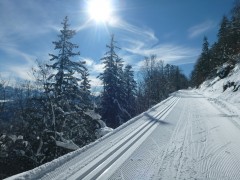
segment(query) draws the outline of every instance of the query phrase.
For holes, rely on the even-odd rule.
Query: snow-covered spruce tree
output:
[[[231,38],[230,22],[226,16],[223,16],[218,33],[218,38],[217,47],[219,48],[215,49],[217,50],[213,49],[214,45],[212,48],[213,50],[212,49],[213,53],[215,50],[215,54],[211,55],[216,58],[214,64],[216,67],[223,64],[224,63],[228,61],[229,57],[231,54],[232,49],[231,44]]]
[[[132,117],[136,115],[136,92],[137,84],[135,80],[134,79],[134,73],[131,65],[126,65],[124,69],[123,76],[124,74],[124,91],[126,103],[126,107],[125,105],[127,111],[131,116]]]
[[[231,28],[230,32],[231,50],[231,55],[235,55],[240,53],[240,0],[235,0],[234,5],[231,11]],[[234,58],[231,58],[231,62],[232,60],[234,64]]]
[[[88,70],[85,70],[82,75],[81,86],[80,86],[82,90],[83,96],[82,94],[82,99],[85,103],[85,104],[88,108],[92,108],[92,104],[93,105],[90,98],[91,96],[91,90],[90,92],[91,87],[90,83]]]
[[[212,69],[211,68],[211,60],[212,60],[210,56],[209,44],[206,36],[205,38],[204,36],[202,48],[202,52],[196,63],[192,72],[191,78],[193,83],[193,85],[198,87],[198,86],[207,79],[210,74]]]
[[[90,94],[89,90],[90,88],[86,74],[87,70],[84,64],[85,62],[80,61],[76,62],[73,58],[80,55],[80,51],[73,51],[79,47],[70,41],[76,33],[74,30],[69,29],[68,19],[66,16],[62,24],[63,28],[58,36],[60,40],[52,42],[55,46],[55,50],[58,50],[58,55],[50,54],[51,58],[52,64],[48,65],[53,71],[53,72],[48,78],[47,92],[50,104],[50,108],[52,113],[52,120],[53,130],[56,134],[56,132],[62,133],[64,138],[73,140],[76,143],[81,146],[87,144],[95,138],[94,134],[95,124],[91,117],[85,114],[89,107],[90,102],[91,101],[87,100]]]
[[[210,49],[209,46],[208,38],[205,36],[203,39],[202,51],[201,55],[202,67],[202,71],[204,78],[204,80],[208,77],[211,71],[211,60],[209,50]]]
[[[131,116],[127,111],[124,106],[126,100],[124,94],[124,90],[123,69],[123,63],[121,59],[116,53],[116,49],[120,49],[115,45],[116,43],[114,40],[114,35],[112,35],[110,44],[108,45],[107,46],[108,50],[105,54],[105,56],[101,59],[104,65],[104,72],[99,75],[99,78],[102,80],[103,84],[103,91],[101,97],[101,114],[103,119],[109,127],[115,128],[117,127],[128,119],[130,119]]]

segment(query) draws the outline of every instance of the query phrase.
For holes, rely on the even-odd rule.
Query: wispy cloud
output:
[[[141,47],[131,48],[133,49],[128,49],[128,51],[134,53],[134,54],[138,54],[142,56],[157,55],[157,59],[159,60],[163,60],[166,63],[181,65],[182,64],[194,63],[199,53],[199,50],[197,49],[187,47],[171,44],[160,44],[152,48]],[[139,70],[143,65],[144,59],[143,57],[141,61],[140,59],[136,64],[135,66],[135,70]]]
[[[48,32],[49,30],[50,25],[52,25],[52,22],[50,22],[49,18],[44,7],[37,3],[39,2],[26,0],[24,4],[21,2],[5,1],[1,1],[0,3],[1,7],[0,16],[1,23],[5,25],[0,27],[0,34],[4,34],[4,36],[8,35],[9,36],[14,36],[17,38],[23,37],[24,38],[32,38],[32,36],[37,36],[40,34]],[[31,16],[28,15],[31,14]]]
[[[16,62],[9,65],[5,65],[5,67],[2,71],[1,73],[5,74],[5,76],[16,78],[24,79],[28,80],[32,80],[32,77],[29,75],[31,67],[35,66],[35,61],[37,58],[36,56],[32,55],[26,53],[21,51],[15,47],[2,47],[1,50],[7,53],[12,55],[8,57],[8,60],[11,61]]]
[[[159,58],[167,62],[171,62],[179,60],[183,60],[187,58],[194,57],[195,57],[198,52],[198,50],[193,48],[186,47],[172,44],[160,44],[153,47],[146,47],[145,44],[137,42],[135,42],[135,46],[133,46],[130,48],[126,48],[126,50],[132,53],[137,54],[142,56],[157,55],[158,57]]]
[[[208,31],[216,26],[216,23],[212,21],[208,20],[206,21],[205,21],[199,24],[193,26],[188,29],[189,34],[189,38],[194,38],[199,36]]]
[[[186,46],[173,43],[161,43],[157,37],[152,29],[145,27],[141,27],[135,26],[129,23],[122,20],[118,20],[114,27],[115,27],[127,32],[127,35],[121,39],[122,43],[124,46],[122,49],[126,51],[129,55],[125,55],[130,62],[134,62],[134,60],[130,60],[131,58],[135,60],[134,69],[139,69],[145,56],[156,55],[160,59],[167,63],[184,64],[190,61],[194,62],[196,58],[199,53],[198,49]]]
[[[12,56],[19,57],[19,62],[20,60],[19,64],[23,64],[24,65],[28,64],[29,65],[33,65],[35,60],[36,60],[36,56],[31,55],[23,52],[17,49],[13,48],[1,48],[5,51],[11,54]]]
[[[113,22],[115,23],[110,23],[111,26],[115,28],[119,29],[131,34],[130,39],[133,38],[137,38],[146,39],[144,40],[152,43],[156,43],[158,42],[158,38],[155,35],[154,31],[151,29],[147,27],[139,27],[125,21],[121,19],[115,18],[117,19]],[[127,34],[127,39],[129,39],[129,34]]]

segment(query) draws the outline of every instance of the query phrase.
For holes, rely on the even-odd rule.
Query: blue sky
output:
[[[114,8],[111,18],[111,22],[103,23],[91,20],[87,11],[88,0],[4,0],[0,0],[0,71],[1,77],[15,79],[32,79],[29,75],[31,67],[35,65],[35,60],[38,59],[44,61],[49,61],[48,53],[55,53],[52,41],[56,41],[61,27],[61,23],[66,15],[69,17],[70,27],[78,32],[72,41],[78,44],[81,54],[80,58],[85,60],[90,71],[92,84],[98,86],[100,83],[96,77],[103,69],[100,60],[106,51],[106,45],[110,39],[110,34],[114,33],[119,47],[123,48],[118,53],[126,63],[131,64],[136,72],[139,70],[145,56],[155,54],[166,63],[179,65],[185,74],[189,74],[201,50],[203,36],[206,35],[211,43],[215,42],[220,20],[224,14],[228,15],[233,4],[233,0],[125,0],[111,0],[111,3]]]

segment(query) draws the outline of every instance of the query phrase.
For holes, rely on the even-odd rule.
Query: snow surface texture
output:
[[[201,86],[199,90],[204,96],[215,99],[219,103],[226,103],[227,102],[231,107],[231,104],[237,107],[239,112],[240,112],[240,88],[236,91],[234,93],[234,86],[228,87],[224,92],[223,90],[223,86],[229,83],[230,83],[234,82],[235,86],[236,87],[240,86],[240,64],[237,64],[235,67],[226,78],[222,79],[221,80],[218,76],[214,79],[208,80],[204,82]],[[222,102],[221,101],[221,100],[225,100]]]
[[[235,106],[220,99],[220,93],[215,99],[206,97],[196,90],[177,91],[170,98],[138,116],[127,123],[88,146],[66,155],[30,171],[13,176],[7,179],[112,179],[138,179],[142,180],[151,179],[210,179],[234,179],[238,180],[240,176],[240,135],[239,116]],[[102,156],[104,161],[98,161]],[[221,105],[220,101],[225,103]],[[119,147],[115,146],[119,143]],[[101,169],[101,171],[96,170]]]
[[[169,180],[176,179],[239,179],[240,175],[239,169],[240,167],[240,152],[239,154],[240,142],[239,136],[240,134],[240,127],[231,121],[236,117],[239,121],[239,116],[233,116],[224,113],[220,110],[205,97],[194,91],[180,91],[174,95],[182,98],[171,112],[164,120],[166,123],[159,126],[149,137],[115,173],[110,179],[165,179]]]

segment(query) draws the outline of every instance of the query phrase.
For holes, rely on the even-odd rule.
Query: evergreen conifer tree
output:
[[[217,65],[219,65],[227,61],[231,52],[232,47],[231,46],[231,38],[230,23],[227,17],[225,16],[223,16],[218,33],[218,39],[217,46],[220,48],[217,50],[217,54],[215,54],[215,57],[218,56],[218,61]]]
[[[114,35],[112,35],[111,40],[109,45],[107,45],[108,50],[103,58],[101,59],[104,65],[104,72],[99,75],[99,78],[102,80],[103,84],[103,91],[101,97],[101,114],[103,119],[109,127],[115,128],[122,124],[124,122],[131,117],[127,111],[124,106],[125,102],[124,95],[123,69],[123,62],[121,58],[117,55],[116,50],[121,48],[116,46],[116,42],[114,40]]]
[[[81,146],[91,141],[95,138],[94,133],[95,123],[90,116],[86,115],[85,113],[91,105],[90,97],[90,85],[88,79],[88,75],[87,70],[84,64],[86,62],[79,61],[77,62],[74,58],[80,55],[80,51],[75,51],[79,46],[71,42],[71,40],[76,33],[74,30],[69,29],[68,19],[66,16],[62,24],[63,28],[58,36],[60,40],[52,42],[55,46],[55,50],[58,50],[56,55],[50,53],[51,59],[49,60],[54,63],[47,66],[54,72],[48,77],[47,88],[47,93],[49,101],[49,109],[51,110],[52,118],[52,122],[54,133],[58,132],[63,134],[64,138],[71,139],[76,143]]]
[[[89,74],[87,70],[85,70],[82,75],[81,87],[80,85],[83,94],[82,98],[83,102],[87,105],[88,108],[92,108],[91,95],[91,90],[90,92],[91,87],[89,78]]]
[[[231,38],[231,54],[235,55],[236,54],[240,53],[240,0],[235,0],[234,5],[231,12],[232,17],[231,18],[231,34],[230,32]],[[231,60],[233,60],[232,58]]]
[[[126,102],[126,103],[125,107],[127,111],[131,116],[132,118],[135,114],[136,116],[136,92],[137,84],[135,80],[134,79],[134,73],[131,65],[126,65],[124,69],[123,76],[124,74],[124,94],[125,94],[124,98]]]

